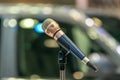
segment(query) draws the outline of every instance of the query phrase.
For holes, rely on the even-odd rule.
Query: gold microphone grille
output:
[[[56,22],[52,19],[48,18],[49,19],[46,19],[43,23],[42,27],[44,31],[46,30],[48,26],[51,22]]]

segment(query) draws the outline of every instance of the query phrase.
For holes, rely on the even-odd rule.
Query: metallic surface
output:
[[[84,57],[82,61],[85,65],[86,64],[89,62],[89,59],[86,57]]]
[[[56,40],[61,37],[64,33],[61,29],[60,31],[59,31],[55,34],[54,39]]]
[[[56,31],[60,30],[60,29],[59,25],[55,22],[51,22],[47,27],[45,30],[45,32],[48,36],[53,37],[56,32]]]
[[[66,80],[65,71],[66,70],[60,70],[60,80]]]

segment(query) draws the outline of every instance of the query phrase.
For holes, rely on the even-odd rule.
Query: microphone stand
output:
[[[67,56],[70,52],[71,51],[66,51],[65,49],[60,46],[60,48],[58,56],[58,60],[60,73],[60,80],[66,80],[66,76],[65,75],[66,71],[67,57]]]

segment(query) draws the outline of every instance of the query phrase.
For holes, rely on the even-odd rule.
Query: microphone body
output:
[[[59,26],[54,20],[50,19],[46,19],[43,23],[42,27],[46,34],[51,37],[55,39],[61,47],[62,47],[67,51],[69,51],[78,58],[81,59],[81,60],[83,63],[88,65],[88,66],[96,71],[97,69],[94,65],[90,63],[89,59],[86,57],[85,56],[82,52],[83,51],[79,51],[81,50],[70,40],[60,28]]]
[[[64,34],[62,36],[57,39],[58,44],[63,47],[66,51],[69,51],[74,55],[82,60],[84,60],[85,57],[83,53],[82,55],[82,53],[70,39]]]

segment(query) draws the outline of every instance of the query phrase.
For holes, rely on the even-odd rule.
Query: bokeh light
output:
[[[42,28],[42,23],[39,23],[35,25],[34,30],[35,32],[40,33],[44,33],[44,30]]]

